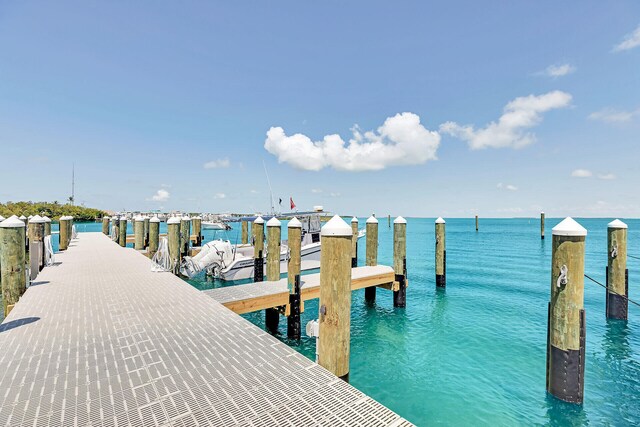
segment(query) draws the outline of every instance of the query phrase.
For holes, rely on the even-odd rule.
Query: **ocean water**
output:
[[[585,278],[585,304],[587,324],[585,386],[584,405],[566,404],[546,394],[545,382],[547,310],[550,288],[551,228],[561,220],[547,218],[547,239],[539,238],[539,219],[480,219],[480,232],[475,232],[474,219],[447,219],[447,289],[436,289],[434,266],[434,218],[408,218],[407,261],[409,283],[406,309],[393,308],[391,292],[378,288],[375,305],[365,304],[363,289],[352,293],[350,383],[417,425],[554,425],[561,426],[640,425],[640,307],[629,304],[629,321],[607,321],[605,317],[605,290]],[[607,258],[606,229],[609,219],[577,219],[587,230],[585,273],[604,283]],[[384,217],[379,226],[379,264],[392,264],[392,231]],[[299,343],[286,340],[286,318],[281,317],[278,338],[311,359],[315,356],[315,339],[304,337]],[[630,298],[640,300],[640,260],[628,258]],[[640,220],[625,220],[629,225],[628,254],[640,257]],[[305,302],[302,324],[318,317],[318,304],[316,300]],[[234,285],[201,277],[189,282],[200,289]],[[243,316],[259,327],[264,327],[264,314],[260,312]],[[78,231],[100,231],[100,224],[77,224]],[[216,235],[235,241],[239,235],[237,222],[232,231]],[[365,243],[361,240],[359,246],[359,265],[364,265]],[[214,232],[205,230],[205,241],[214,238]],[[283,238],[286,238],[286,222],[283,222]]]

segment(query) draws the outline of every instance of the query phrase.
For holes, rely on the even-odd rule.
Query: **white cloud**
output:
[[[618,44],[613,48],[613,52],[619,52],[635,48],[640,46],[640,25],[631,33],[626,35],[623,41]]]
[[[258,194],[259,192],[257,190],[253,189],[249,191],[251,192],[250,193],[254,194]]]
[[[567,75],[572,73],[576,71],[576,67],[573,66],[567,63],[568,64],[556,65],[551,65],[544,70],[541,74],[551,77],[555,78]]]
[[[576,169],[572,171],[571,176],[577,178],[587,178],[592,176],[593,174],[590,170],[584,169]]]
[[[375,131],[362,132],[356,125],[352,129],[352,137],[347,143],[337,134],[327,135],[320,141],[313,141],[307,136],[303,134],[286,135],[282,127],[273,127],[268,131],[264,146],[267,151],[276,156],[280,163],[287,163],[299,169],[315,171],[328,167],[343,171],[356,171],[379,170],[392,166],[421,164],[436,159],[436,152],[439,146],[441,137],[437,132],[427,130],[420,122],[420,116],[406,111],[389,118]]]
[[[217,193],[214,195],[214,199],[225,199],[227,197],[225,193]]]
[[[497,186],[498,189],[502,189],[510,191],[516,191],[519,189],[516,186],[509,184],[498,183]]]
[[[612,108],[605,108],[599,111],[591,113],[588,118],[592,120],[597,120],[609,123],[622,123],[631,121],[634,117],[640,115],[640,110],[630,111],[622,111],[616,110]]]
[[[222,159],[218,159],[214,160],[204,163],[203,167],[206,169],[227,168],[230,166],[230,162],[228,158],[224,158]]]
[[[535,142],[535,135],[524,131],[537,125],[542,121],[542,113],[552,110],[569,106],[572,98],[570,94],[560,91],[553,91],[539,96],[531,95],[514,99],[505,106],[504,111],[498,122],[492,122],[481,129],[474,129],[472,125],[461,126],[454,122],[446,122],[440,126],[440,131],[466,141],[471,149],[481,149],[489,147],[496,148],[507,147],[520,148]]]
[[[331,192],[330,195],[332,197],[341,197],[341,193],[339,192]]]
[[[315,189],[311,189],[311,192],[316,194],[324,192],[323,191],[322,189],[318,189],[314,188]]]
[[[612,180],[616,179],[616,176],[612,173],[608,173],[604,174],[598,174],[598,178],[604,180]]]
[[[163,189],[159,189],[156,193],[156,194],[151,197],[151,200],[161,202],[166,201],[170,198],[170,194],[167,190]]]

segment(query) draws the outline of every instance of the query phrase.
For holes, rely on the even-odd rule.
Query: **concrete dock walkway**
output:
[[[21,426],[124,426],[169,425],[173,426],[284,425],[411,425],[399,416],[180,279],[169,273],[151,273],[149,259],[133,250],[121,248],[101,233],[81,233],[67,251],[56,255],[57,265],[45,268],[0,327],[0,425]]]

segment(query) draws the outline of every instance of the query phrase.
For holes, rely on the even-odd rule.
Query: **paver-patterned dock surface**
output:
[[[151,273],[148,259],[132,250],[121,248],[100,233],[82,233],[66,252],[55,256],[59,265],[45,268],[0,327],[0,425],[103,426],[148,425],[195,426],[260,425],[410,425],[405,420],[194,288],[169,273]]]

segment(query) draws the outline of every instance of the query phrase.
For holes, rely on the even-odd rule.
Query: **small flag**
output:
[[[296,206],[291,196],[290,199],[290,209],[292,210],[296,208]]]

